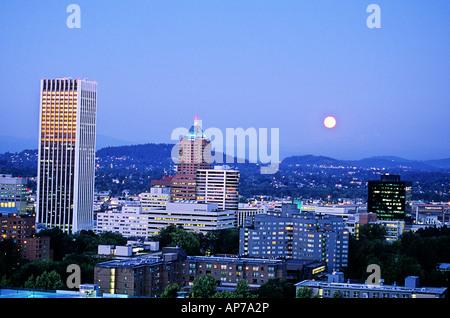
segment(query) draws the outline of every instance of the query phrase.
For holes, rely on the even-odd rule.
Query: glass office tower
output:
[[[93,228],[93,207],[95,162],[97,83],[79,79],[61,78],[57,79],[41,79],[40,98],[39,147],[37,201],[36,221],[49,228],[58,227],[66,233],[74,233],[83,229],[88,230]]]
[[[368,181],[368,207],[367,205],[368,212],[372,212],[377,214],[377,220],[396,221],[405,221],[405,224],[411,224],[411,202],[412,182],[408,181],[401,181],[399,175],[382,175],[380,181]]]

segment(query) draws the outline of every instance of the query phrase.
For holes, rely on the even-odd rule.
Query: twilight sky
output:
[[[178,127],[190,127],[196,114],[202,120],[204,128],[217,127],[225,132],[225,128],[279,128],[281,157],[294,154],[313,154],[330,156],[341,159],[356,159],[379,155],[392,155],[412,159],[436,159],[450,157],[450,1],[319,0],[315,1],[292,0],[144,0],[122,1],[75,0],[63,1],[1,0],[0,8],[0,135],[33,140],[38,148],[39,82],[41,78],[80,77],[98,81],[98,135],[122,140],[127,144],[154,142],[171,142],[171,131]],[[81,7],[81,29],[68,29],[66,7],[73,2]],[[381,29],[368,29],[366,7],[373,2],[381,7]],[[338,120],[334,129],[325,128],[322,121],[329,114]]]

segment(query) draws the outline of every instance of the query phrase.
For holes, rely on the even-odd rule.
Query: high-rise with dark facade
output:
[[[404,221],[406,225],[411,223],[411,202],[412,182],[408,181],[401,181],[399,175],[382,175],[380,180],[373,180],[368,182],[368,204],[367,208],[368,212],[377,213],[377,220],[396,221]]]
[[[210,141],[204,134],[201,127],[201,123],[196,115],[193,124],[186,135],[178,142],[178,153],[177,174],[172,178],[171,185],[171,201],[188,200],[196,200],[196,172],[200,169],[211,169],[211,154]]]
[[[74,233],[82,229],[88,230],[93,228],[93,209],[95,161],[96,119],[97,91],[97,83],[80,79],[61,78],[57,79],[41,79],[40,93],[39,149],[36,222],[48,228],[57,227],[67,233]]]

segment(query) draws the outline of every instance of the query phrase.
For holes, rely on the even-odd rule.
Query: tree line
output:
[[[366,269],[369,264],[376,264],[380,266],[381,276],[385,284],[394,284],[403,285],[406,276],[420,276],[420,285],[431,287],[450,287],[450,273],[438,269],[439,263],[450,263],[450,230],[447,226],[439,227],[428,227],[414,232],[410,231],[404,232],[396,241],[386,241],[384,237],[386,233],[385,228],[377,224],[367,224],[359,227],[359,239],[352,235],[349,241],[349,247],[348,266],[345,271],[345,278],[364,283],[368,275]]]
[[[65,271],[70,264],[76,264],[80,266],[81,272],[81,283],[94,283],[94,268],[96,264],[108,260],[107,256],[98,255],[98,245],[125,245],[128,241],[121,234],[109,232],[97,234],[92,231],[83,230],[74,234],[68,234],[56,228],[41,230],[37,235],[50,237],[51,260],[39,260],[29,261],[21,259],[17,244],[11,239],[0,240],[0,287],[13,287],[47,289],[66,289],[65,282],[69,274]],[[212,231],[207,234],[195,233],[187,231],[181,226],[176,227],[172,225],[161,230],[160,234],[152,239],[160,242],[160,248],[167,246],[181,246],[188,255],[229,254],[237,254],[239,246],[239,232],[237,228],[224,230]]]

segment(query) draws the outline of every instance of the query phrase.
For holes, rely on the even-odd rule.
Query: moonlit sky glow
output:
[[[368,29],[366,7],[374,1],[223,0],[121,1],[78,0],[64,1],[1,0],[0,5],[0,102],[1,116],[0,135],[33,140],[38,148],[39,82],[41,78],[79,77],[98,81],[98,111],[97,134],[129,143],[170,142],[171,131],[178,127],[190,127],[196,114],[206,128],[280,128],[280,157],[308,154],[324,155],[342,159],[356,159],[379,155],[390,155],[413,159],[437,159],[450,157],[450,53],[449,0],[375,1],[381,7],[381,29]],[[68,29],[66,7],[73,2],[81,7],[81,29]],[[338,123],[332,130],[324,126],[323,119],[332,113]]]

